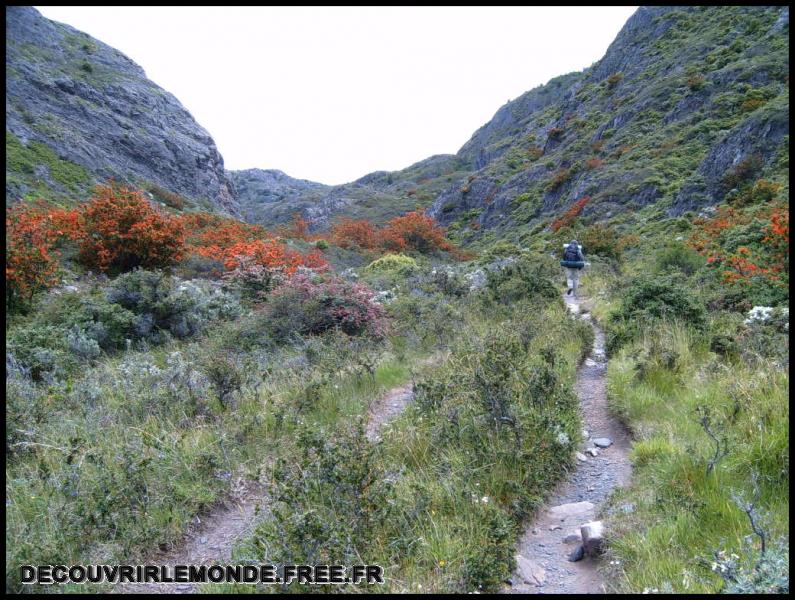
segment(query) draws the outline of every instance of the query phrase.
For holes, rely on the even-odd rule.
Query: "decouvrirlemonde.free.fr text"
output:
[[[377,565],[353,565],[349,569],[342,565],[250,565],[101,565],[24,565],[20,567],[22,584],[109,583],[113,584],[158,583],[230,583],[253,584],[290,584],[295,583],[307,585],[361,584],[383,584],[383,568]]]

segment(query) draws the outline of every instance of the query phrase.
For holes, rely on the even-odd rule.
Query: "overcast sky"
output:
[[[583,69],[598,61],[636,7],[342,7],[37,7],[45,17],[68,24],[122,51],[144,69],[150,79],[176,96],[214,139],[228,169],[277,168],[294,177],[335,184],[351,181],[375,170],[398,170],[436,153],[455,153],[506,101],[558,75]]]

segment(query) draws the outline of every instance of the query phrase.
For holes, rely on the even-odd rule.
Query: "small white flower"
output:
[[[489,498],[488,496],[484,496],[481,498],[481,502],[485,504],[489,502]]]

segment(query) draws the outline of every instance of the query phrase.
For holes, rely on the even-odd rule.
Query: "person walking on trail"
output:
[[[564,246],[563,260],[561,260],[561,264],[565,269],[567,281],[567,295],[573,294],[576,298],[578,289],[580,272],[586,265],[581,245],[576,240],[572,240],[570,243]]]

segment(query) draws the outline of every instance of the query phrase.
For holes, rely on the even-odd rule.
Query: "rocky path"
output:
[[[586,439],[577,455],[577,465],[566,481],[559,485],[533,522],[527,528],[519,543],[517,551],[517,570],[512,579],[512,585],[503,591],[507,593],[605,593],[604,582],[598,570],[598,557],[584,551],[580,526],[594,521],[599,507],[614,488],[628,483],[631,473],[629,458],[630,444],[629,435],[620,423],[608,414],[605,383],[607,364],[604,348],[604,333],[593,323],[595,338],[592,352],[579,369],[575,388],[581,404]],[[579,300],[564,296],[568,310],[589,322],[592,316]],[[593,541],[586,540],[586,547],[590,548]],[[583,557],[575,561],[569,559]]]
[[[188,532],[179,544],[170,549],[153,553],[140,564],[159,565],[198,565],[225,564],[231,560],[231,551],[236,542],[250,534],[258,521],[267,516],[269,498],[264,483],[239,481],[229,500],[202,516],[195,518]],[[390,390],[373,402],[368,412],[366,435],[373,442],[380,440],[380,432],[383,426],[401,413],[413,398],[413,382]],[[113,589],[117,593],[198,593],[198,584],[154,584],[122,584]],[[436,355],[420,362],[420,366],[437,363],[443,356]]]

